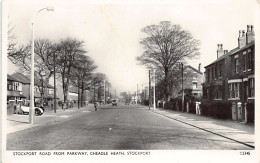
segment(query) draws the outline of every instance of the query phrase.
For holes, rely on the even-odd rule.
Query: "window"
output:
[[[243,52],[243,71],[246,71],[247,69],[247,59],[246,52]]]
[[[54,89],[49,89],[49,94],[52,95],[54,94]]]
[[[12,91],[13,90],[12,87],[12,83],[13,82],[9,81],[7,83],[7,90]]]
[[[222,77],[222,64],[220,64],[219,67],[219,77]]]
[[[210,81],[210,69],[208,69],[207,75],[207,79],[209,83]]]
[[[193,85],[193,89],[197,89],[197,82],[194,82]]]
[[[240,98],[239,93],[239,88],[240,84],[238,83],[230,83],[229,86],[229,97],[232,98]]]
[[[247,81],[249,81],[249,87],[248,94],[249,92],[249,97],[254,97],[254,78],[251,78]]]
[[[215,77],[214,70],[214,65],[212,68],[212,79],[213,81]]]
[[[252,69],[253,65],[252,58],[252,53],[250,51],[248,54],[248,69]]]
[[[222,86],[214,86],[214,99],[222,99]]]
[[[219,78],[218,77],[218,73],[217,70],[218,72],[217,66],[218,65],[214,66],[215,72],[215,79]]]
[[[235,73],[239,73],[238,72],[239,65],[238,58],[235,58]]]
[[[208,89],[207,87],[206,92],[207,99],[209,99],[209,87]]]

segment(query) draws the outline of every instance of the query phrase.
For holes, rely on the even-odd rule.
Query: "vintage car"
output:
[[[19,112],[17,113],[20,114],[29,114],[29,112],[30,106],[21,106],[21,108]],[[39,116],[43,114],[44,110],[43,108],[39,107],[34,107],[35,112],[36,113],[34,114]]]

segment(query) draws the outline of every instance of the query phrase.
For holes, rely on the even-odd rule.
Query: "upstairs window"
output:
[[[246,52],[243,52],[243,71],[246,71],[247,69],[247,59]]]
[[[13,85],[12,87],[12,83],[13,82],[9,81],[7,83],[7,89],[8,91],[12,91],[13,89],[12,90]]]
[[[222,77],[222,64],[220,64],[219,67],[219,77]]]
[[[251,51],[249,51],[248,56],[248,69],[252,69],[253,67],[253,60]]]
[[[255,86],[255,82],[254,78],[251,78],[247,81],[249,81],[249,87],[248,94],[249,92],[249,97],[255,97],[255,91],[254,90]]]
[[[234,63],[235,61],[235,73],[238,73],[239,69],[239,65],[238,58],[235,58]]]

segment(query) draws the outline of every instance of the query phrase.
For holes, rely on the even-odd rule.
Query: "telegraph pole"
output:
[[[149,72],[149,109],[150,111],[151,98],[151,86],[150,73],[150,69]]]
[[[154,97],[153,101],[154,99],[154,105],[153,103],[154,111],[156,109],[156,105],[155,96],[155,83],[156,85],[155,80],[155,69],[153,69],[154,77],[154,92],[153,93]]]
[[[182,112],[184,112],[184,92],[183,79],[183,63],[181,63],[181,67],[182,77]]]

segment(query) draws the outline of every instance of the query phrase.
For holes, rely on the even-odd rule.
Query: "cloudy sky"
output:
[[[179,24],[184,29],[190,32],[197,39],[201,41],[201,55],[199,59],[188,60],[188,63],[197,69],[199,62],[203,67],[216,59],[217,44],[222,43],[224,49],[230,50],[237,47],[238,30],[246,30],[246,25],[255,25],[255,13],[258,2],[254,0],[242,0],[202,1],[198,0],[174,1],[164,1],[163,3],[158,0],[142,1],[122,1],[120,4],[119,1],[85,1],[43,1],[36,0],[32,1],[18,0],[9,0],[5,7],[8,9],[8,21],[15,26],[14,31],[18,44],[24,44],[29,42],[31,38],[31,22],[33,14],[40,9],[49,6],[54,7],[55,12],[50,12],[44,11],[38,14],[35,20],[35,38],[46,38],[57,41],[63,38],[70,37],[76,38],[85,41],[85,47],[88,52],[87,54],[93,58],[98,66],[97,71],[106,74],[113,87],[117,92],[124,91],[135,91],[137,83],[140,86],[148,81],[148,72],[142,65],[138,65],[135,58],[141,55],[143,51],[142,47],[139,43],[140,39],[145,36],[141,31],[143,27],[153,24],[157,24],[161,21],[170,21],[174,24]],[[12,73],[18,70],[8,62],[8,73]]]

